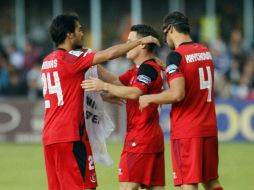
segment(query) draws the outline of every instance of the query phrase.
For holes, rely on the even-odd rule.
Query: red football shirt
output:
[[[141,112],[139,109],[139,104],[138,100],[127,100],[126,106],[127,116],[127,129],[124,146],[124,151],[140,153],[151,153],[162,152],[164,149],[164,143],[163,134],[159,124],[159,120],[158,105],[154,104],[151,104]],[[145,94],[151,94],[160,93],[162,89],[163,81],[161,75],[161,70],[154,60],[148,60],[140,65],[139,67],[135,67],[125,73],[118,78],[125,86],[137,87]]]
[[[172,105],[172,109],[170,114],[171,118],[171,125],[172,131],[171,138],[173,139],[197,137],[212,136],[217,136],[217,129],[215,109],[214,98],[214,66],[211,55],[207,48],[199,43],[183,43],[173,52],[168,55],[167,62],[167,66],[166,70],[168,83],[170,87],[170,81],[177,77],[182,76],[185,78],[185,98],[180,102]]]
[[[44,145],[62,142],[75,141],[80,139],[79,128],[84,119],[83,118],[83,99],[84,91],[80,85],[84,77],[84,72],[92,66],[92,62],[94,57],[94,53],[76,50],[73,50],[68,52],[62,49],[58,49],[49,54],[43,61],[41,71],[42,75],[43,91],[45,103],[44,130],[43,128],[43,141]]]

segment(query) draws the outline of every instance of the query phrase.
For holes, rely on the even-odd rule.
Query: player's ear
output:
[[[171,28],[170,26],[169,32],[172,34],[175,29],[175,27],[173,25]]]
[[[143,49],[147,48],[147,44],[142,44],[141,47]]]
[[[73,37],[73,33],[69,32],[67,34],[67,38],[68,38],[72,39]]]

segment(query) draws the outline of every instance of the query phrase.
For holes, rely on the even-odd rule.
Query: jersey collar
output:
[[[139,65],[136,65],[136,68],[139,68],[141,64],[142,65],[144,63],[149,62],[147,61],[152,61],[156,62],[154,58],[149,58],[151,59],[148,59],[144,61]]]
[[[179,46],[184,45],[191,44],[195,43],[192,41],[188,41],[190,42],[184,42],[179,45]]]
[[[64,48],[58,48],[55,50],[59,50],[66,51]]]

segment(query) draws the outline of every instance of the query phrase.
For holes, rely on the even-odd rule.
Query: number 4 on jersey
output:
[[[209,66],[206,67],[208,79],[206,81],[204,75],[204,70],[203,68],[199,68],[199,72],[200,84],[200,88],[201,90],[206,89],[208,89],[208,93],[207,102],[211,102],[211,98],[212,84],[212,79],[211,70]]]
[[[50,74],[51,73],[42,73],[42,80],[43,88],[43,92],[44,98],[48,91],[49,94],[55,94],[57,95],[58,103],[57,105],[60,106],[64,105],[62,90],[60,81],[59,76],[57,71],[56,71],[54,72],[53,73],[53,77],[55,85],[52,85]],[[45,100],[45,108],[50,108],[50,102],[49,100]]]

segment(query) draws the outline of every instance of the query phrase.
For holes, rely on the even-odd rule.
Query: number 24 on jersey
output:
[[[54,93],[57,97],[57,105],[60,106],[64,105],[63,96],[61,85],[58,73],[59,72],[55,71],[53,73],[54,85],[52,85],[51,78],[51,74],[50,72],[46,73],[42,73],[42,80],[43,88],[43,92],[44,98],[47,93],[51,94],[49,95],[54,95]],[[50,100],[46,100],[45,98],[45,108],[50,108]]]

